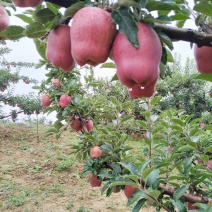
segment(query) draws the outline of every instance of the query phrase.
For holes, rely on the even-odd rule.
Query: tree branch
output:
[[[171,39],[178,41],[180,40],[193,43],[196,43],[198,47],[204,46],[208,46],[212,47],[212,34],[208,34],[199,32],[195,30],[190,29],[180,28],[170,26],[159,24],[155,24],[155,26],[154,28],[164,33]]]
[[[46,0],[44,1],[49,2],[60,6],[63,7],[67,8],[78,1],[75,0],[58,0],[60,1],[56,0]]]

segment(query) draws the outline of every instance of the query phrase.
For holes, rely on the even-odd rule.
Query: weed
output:
[[[67,210],[71,210],[73,206],[73,200],[69,200],[67,203],[66,208]]]
[[[95,211],[88,209],[87,209],[82,206],[76,211],[79,212],[95,212]]]
[[[70,169],[74,162],[73,158],[66,156],[68,157],[63,158],[62,161],[61,161],[57,164],[56,169],[58,171],[65,171],[66,169],[66,171]]]

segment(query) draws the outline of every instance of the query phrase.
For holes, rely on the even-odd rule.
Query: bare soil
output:
[[[27,212],[32,212],[36,211],[43,212],[61,212],[65,211],[82,212],[109,212],[113,211],[124,212],[132,211],[132,208],[126,208],[126,198],[122,192],[112,194],[108,199],[100,193],[101,188],[92,188],[89,183],[87,178],[82,178],[81,174],[83,171],[83,161],[79,162],[71,153],[70,145],[77,142],[77,134],[64,133],[60,139],[56,140],[54,136],[46,137],[44,133],[48,126],[39,126],[39,138],[36,133],[36,127],[32,125],[16,124],[0,124],[0,211]],[[152,212],[156,209],[150,208],[144,208],[140,211],[147,212]]]

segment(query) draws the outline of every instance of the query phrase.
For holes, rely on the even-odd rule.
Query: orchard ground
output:
[[[58,212],[62,211],[85,212],[108,212],[112,211],[127,212],[132,210],[132,208],[126,208],[126,204],[127,200],[123,192],[115,193],[110,197],[106,199],[105,195],[101,195],[100,188],[92,188],[89,183],[88,178],[79,177],[83,171],[83,161],[78,161],[71,153],[71,144],[75,144],[79,141],[76,133],[65,132],[58,141],[52,136],[46,137],[45,133],[50,126],[39,125],[39,130],[37,135],[36,124],[24,124],[0,123],[0,207],[0,211],[26,212],[29,211]],[[147,206],[147,208],[142,208],[141,211],[146,212],[152,212],[156,210]],[[133,138],[128,141],[138,145],[139,141]]]

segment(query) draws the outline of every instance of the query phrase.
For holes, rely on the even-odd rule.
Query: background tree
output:
[[[5,55],[10,53],[12,51],[5,45],[5,41],[0,41],[0,45],[2,45],[0,48],[0,87],[1,91],[0,98],[0,119],[3,119],[11,117],[14,122],[18,115],[18,114],[23,113],[29,115],[33,114],[34,113],[39,114],[42,109],[40,102],[40,98],[34,94],[33,93],[25,95],[14,95],[14,92],[15,86],[18,82],[22,82],[26,84],[33,83],[37,83],[37,81],[28,77],[19,74],[19,70],[22,68],[30,68],[34,67],[34,64],[30,63],[22,62],[8,62],[5,57]],[[9,114],[5,114],[4,107],[6,106],[12,106],[11,111]],[[18,107],[19,109],[16,108]]]

